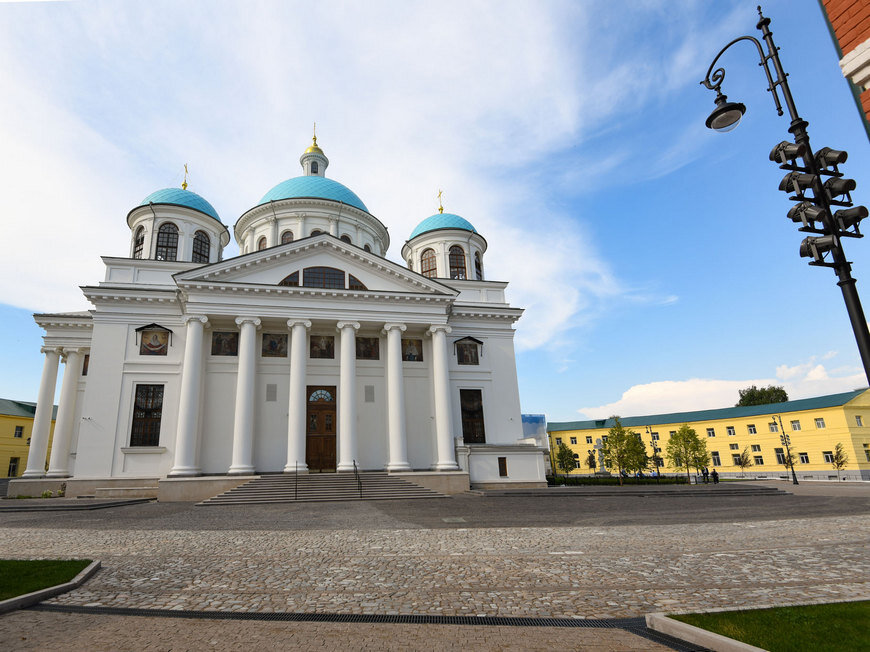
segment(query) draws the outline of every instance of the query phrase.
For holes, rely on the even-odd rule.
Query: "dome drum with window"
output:
[[[457,215],[448,213],[438,213],[422,221],[414,230],[402,249],[402,256],[409,268],[429,278],[435,278],[457,280],[484,280],[483,256],[487,247],[486,241],[467,220]]]
[[[169,188],[152,193],[127,215],[127,222],[132,234],[130,257],[136,259],[149,259],[167,261],[191,262],[205,264],[216,262],[222,259],[223,249],[230,241],[230,233],[210,203],[195,193],[183,189]]]

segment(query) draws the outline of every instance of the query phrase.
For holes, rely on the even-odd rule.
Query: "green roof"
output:
[[[28,418],[33,419],[35,415],[36,407],[36,403],[4,399],[0,398],[0,415]],[[53,409],[52,419],[55,419],[57,410],[56,404]]]
[[[638,427],[664,424],[697,422],[776,414],[842,406],[865,392],[867,388],[824,396],[777,403],[753,406],[722,408],[717,409],[628,417],[620,417],[621,424],[626,427]],[[615,425],[613,417],[605,419],[565,422],[552,422],[547,424],[547,432],[598,429],[609,429]]]

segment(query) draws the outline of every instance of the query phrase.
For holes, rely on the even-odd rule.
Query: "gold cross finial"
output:
[[[184,165],[184,179],[181,187],[182,187],[183,190],[186,190],[188,186],[187,180],[188,174],[188,168],[186,162]]]
[[[313,124],[313,145],[315,146],[317,145],[316,136],[316,120]]]
[[[439,213],[443,213],[444,211],[442,199],[442,195],[443,193],[441,189],[439,189],[437,196],[438,197],[439,205]]]

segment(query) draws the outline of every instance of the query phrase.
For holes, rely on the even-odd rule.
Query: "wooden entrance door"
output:
[[[336,388],[332,386],[308,386],[307,391],[307,425],[306,448],[306,462],[310,472],[336,471]]]

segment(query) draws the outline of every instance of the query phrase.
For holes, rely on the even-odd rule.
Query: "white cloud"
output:
[[[697,378],[677,381],[661,381],[633,386],[624,392],[619,400],[604,405],[579,408],[578,413],[587,418],[603,418],[614,415],[625,416],[647,415],[720,408],[733,406],[739,397],[738,391],[751,385],[766,386],[771,384],[784,386],[791,400],[848,391],[867,386],[867,380],[862,370],[853,368],[829,370],[815,358],[795,366],[781,365],[776,368],[776,377],[738,380],[704,379]],[[822,359],[830,359],[832,353],[827,353]]]
[[[0,214],[17,220],[19,231],[0,245],[0,291],[6,303],[38,310],[79,309],[87,305],[74,285],[99,281],[103,274],[98,255],[126,255],[129,245],[125,214],[150,191],[179,183],[182,163],[191,163],[192,189],[211,201],[229,227],[273,185],[299,173],[297,160],[317,119],[321,143],[331,160],[329,175],[354,189],[390,230],[392,260],[415,224],[435,211],[437,188],[444,188],[448,209],[466,216],[488,240],[487,277],[511,280],[510,299],[527,310],[518,327],[518,349],[560,345],[575,327],[596,317],[610,298],[641,296],[622,284],[582,225],[594,216],[565,214],[546,204],[560,173],[568,184],[577,177],[553,164],[587,137],[613,127],[613,119],[688,82],[694,55],[704,43],[702,29],[691,43],[674,37],[653,53],[650,45],[629,51],[613,48],[612,31],[600,30],[599,17],[615,13],[606,7],[569,3],[502,2],[497,9],[485,2],[330,4],[259,2],[194,4],[179,13],[172,2],[47,5],[0,15],[0,62],[5,92],[0,104],[0,139],[4,144],[4,192],[0,197]],[[586,177],[615,170],[632,152],[618,151],[584,166],[574,155],[571,167],[587,169]],[[661,170],[687,158],[691,128],[664,155]],[[624,26],[615,21],[611,29],[646,30],[640,15]],[[647,3],[636,11],[660,15],[663,3]],[[649,300],[670,303],[677,299],[665,292]],[[663,67],[646,65],[652,55]]]

